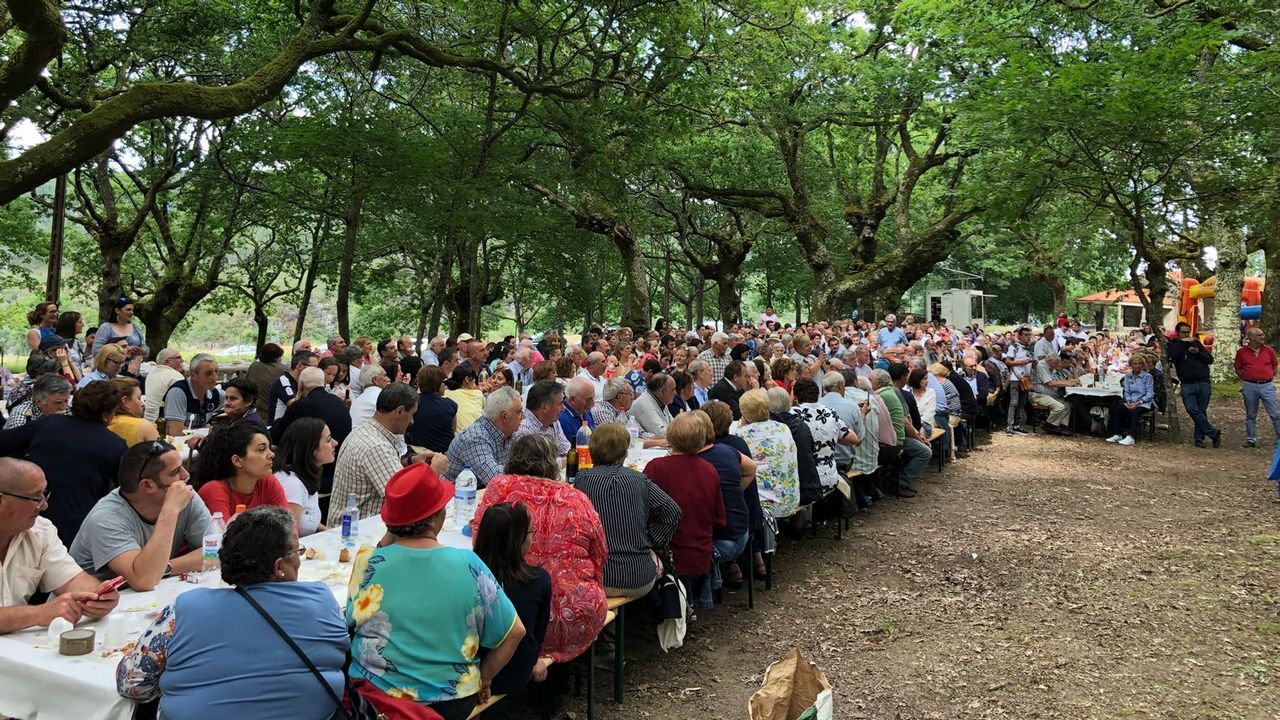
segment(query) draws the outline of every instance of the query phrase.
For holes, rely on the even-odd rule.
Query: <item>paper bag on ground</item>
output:
[[[815,713],[809,716],[821,720],[833,720],[833,694],[830,684],[820,669],[803,658],[797,648],[792,648],[785,656],[767,668],[762,687],[751,696],[749,703],[749,720],[798,720],[807,710],[814,709]]]

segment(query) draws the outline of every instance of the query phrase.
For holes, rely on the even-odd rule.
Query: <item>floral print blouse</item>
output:
[[[821,485],[825,488],[837,485],[839,475],[836,464],[835,449],[839,439],[844,437],[851,430],[833,410],[818,403],[803,403],[792,408],[791,413],[805,421],[812,435],[815,460]]]
[[[552,598],[551,615],[541,654],[561,663],[574,659],[586,651],[601,631],[607,610],[603,584],[603,573],[608,553],[604,531],[595,508],[585,494],[568,484],[534,477],[504,474],[490,480],[473,521],[473,538],[485,510],[491,505],[504,502],[523,503],[531,513],[533,536],[531,549],[526,559],[530,564],[543,567],[552,577]]]
[[[761,508],[773,518],[789,517],[797,511],[800,499],[797,447],[788,427],[775,419],[741,425],[738,433],[746,442],[757,465],[757,477]]]
[[[392,696],[430,704],[478,694],[481,683],[479,648],[497,648],[511,631],[517,617],[514,607],[482,560],[471,551],[449,547],[422,549],[395,544],[375,550],[365,545],[357,552],[349,585],[346,620],[355,627],[350,675],[366,680]]]

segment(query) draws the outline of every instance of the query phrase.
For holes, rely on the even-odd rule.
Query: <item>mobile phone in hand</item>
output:
[[[115,578],[105,581],[96,589],[95,594],[100,597],[105,594],[109,593],[118,589],[126,583],[124,576],[117,576]]]

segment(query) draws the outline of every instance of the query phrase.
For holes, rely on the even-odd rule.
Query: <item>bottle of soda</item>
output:
[[[577,433],[575,445],[576,445],[578,457],[578,471],[592,468],[592,462],[589,447],[591,432],[589,425],[584,422]]]
[[[244,503],[234,505],[234,511],[230,520],[233,521],[241,514],[246,511],[247,507]]]
[[[341,537],[343,546],[353,547],[359,531],[359,523],[360,513],[356,493],[350,492],[347,496],[347,501],[341,517]]]

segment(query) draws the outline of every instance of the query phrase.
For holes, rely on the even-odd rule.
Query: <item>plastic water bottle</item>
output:
[[[359,525],[360,513],[355,492],[350,492],[347,496],[347,501],[341,517],[341,540],[343,545],[347,547],[353,547],[359,534]]]
[[[455,490],[453,520],[461,533],[466,536],[471,536],[471,522],[474,517],[476,505],[477,485],[477,478],[469,466],[465,466],[455,481]]]
[[[212,582],[220,572],[220,550],[226,526],[221,512],[215,512],[212,516],[211,525],[208,533],[203,536],[202,543],[202,573]]]

